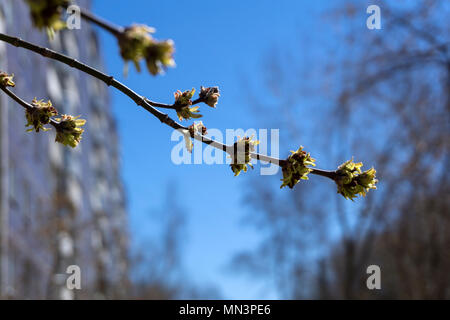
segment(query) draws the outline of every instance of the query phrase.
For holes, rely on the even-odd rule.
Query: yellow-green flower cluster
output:
[[[195,88],[192,88],[192,90],[187,90],[183,92],[179,91],[181,90],[176,90],[178,91],[174,93],[175,99],[175,105],[178,106],[192,105],[192,101],[191,100],[195,93]]]
[[[219,87],[211,87],[205,88],[201,85],[201,90],[199,96],[199,97],[204,103],[213,108],[215,108],[218,102],[218,98],[220,97]]]
[[[179,120],[182,121],[183,119],[188,120],[192,118],[201,118],[203,115],[199,114],[199,106],[191,107],[192,103],[192,98],[195,92],[194,87],[190,92],[189,90],[182,92],[179,90],[174,93],[175,101],[174,105],[176,109]]]
[[[146,54],[146,63],[148,71],[153,75],[156,75],[164,72],[164,69],[168,67],[175,67],[175,62],[173,56],[175,50],[173,41],[169,39],[164,41],[154,41],[148,48]]]
[[[25,114],[27,121],[26,127],[32,126],[33,128],[28,129],[27,132],[35,130],[37,133],[41,130],[46,131],[50,129],[43,127],[50,123],[51,117],[56,116],[58,113],[56,109],[52,105],[51,101],[45,102],[44,103],[42,99],[38,101],[35,97],[32,102],[33,108],[27,109]]]
[[[232,163],[230,166],[232,171],[234,172],[235,176],[238,176],[242,171],[247,172],[247,165],[253,168],[251,161],[251,152],[254,152],[255,148],[260,142],[256,140],[253,140],[253,137],[245,137],[238,140],[234,145],[234,150]],[[241,153],[244,152],[244,155]]]
[[[189,125],[188,130],[183,130],[183,134],[184,136],[186,149],[191,153],[192,153],[193,147],[193,143],[191,139],[192,138],[194,138],[195,133],[199,133],[203,135],[207,134],[207,128],[203,125],[202,121],[200,121],[196,123],[194,122],[190,127]]]
[[[312,158],[309,153],[305,152],[302,146],[296,151],[291,151],[291,155],[287,159],[282,165],[282,171],[283,175],[282,184],[280,188],[287,186],[292,189],[300,180],[308,180],[308,175],[312,170],[306,166],[315,166],[315,159]]]
[[[180,121],[184,119],[187,120],[188,120],[192,118],[198,119],[196,118],[200,118],[203,116],[200,114],[198,114],[199,110],[198,111],[199,107],[198,106],[194,107],[189,107],[185,106],[187,107],[183,107],[178,110],[177,111],[177,115]]]
[[[47,31],[50,37],[53,37],[55,31],[63,29],[66,25],[61,19],[63,5],[66,5],[70,2],[67,0],[28,0],[26,1],[30,8],[30,11],[33,23],[36,27],[40,29],[47,28]]]
[[[82,119],[77,119],[80,117],[75,117],[68,115],[62,115],[62,117],[58,119],[54,119],[60,122],[55,126],[57,132],[55,141],[61,143],[66,146],[70,146],[70,147],[74,148],[78,145],[81,140],[82,134],[85,130],[80,127],[85,126],[86,120]]]
[[[335,180],[338,187],[338,192],[346,198],[352,200],[359,195],[365,196],[367,192],[371,189],[376,189],[376,184],[379,180],[375,179],[376,176],[376,170],[373,168],[363,172],[361,171],[362,163],[354,163],[352,158],[339,166],[337,172],[336,170],[337,177]]]
[[[0,72],[0,85],[1,85],[5,87],[11,86],[9,87],[15,87],[15,83],[13,81],[14,74],[10,75],[8,73],[4,72]]]
[[[140,61],[145,59],[148,70],[153,76],[163,72],[163,68],[175,65],[173,58],[174,46],[173,41],[169,40],[163,41],[157,41],[150,35],[155,32],[155,29],[145,25],[133,25],[128,27],[120,34],[118,38],[121,56],[126,61],[132,61],[139,73],[140,71]]]
[[[126,28],[123,32],[118,38],[119,42],[120,51],[122,58],[126,61],[132,61],[135,65],[137,70],[140,71],[140,60],[145,58],[147,49],[153,40],[150,34],[155,32],[155,29],[145,25],[133,25]]]

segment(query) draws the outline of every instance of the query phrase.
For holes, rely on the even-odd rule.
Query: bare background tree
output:
[[[450,181],[449,177],[450,71],[449,3],[445,1],[416,1],[400,7],[391,2],[381,2],[382,30],[368,30],[362,17],[368,4],[349,0],[325,14],[321,31],[322,37],[313,39],[304,36],[299,47],[288,51],[278,50],[269,54],[265,62],[267,95],[263,101],[251,95],[249,102],[260,111],[279,112],[280,119],[269,124],[285,128],[286,141],[299,141],[331,166],[357,153],[365,163],[376,166],[380,179],[377,192],[369,194],[365,200],[348,204],[337,196],[330,196],[325,187],[311,180],[307,188],[301,185],[287,195],[278,195],[272,191],[276,184],[255,184],[259,191],[252,190],[248,198],[251,212],[248,218],[267,237],[255,252],[244,252],[233,259],[232,265],[275,282],[282,297],[289,298],[353,299],[374,298],[411,299],[423,298],[450,299],[450,232]],[[366,286],[366,267],[372,264],[380,265],[382,275],[382,290],[368,290]],[[322,127],[312,127],[311,123],[321,123]]]

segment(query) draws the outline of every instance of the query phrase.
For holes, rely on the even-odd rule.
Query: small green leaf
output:
[[[199,98],[203,100],[207,105],[213,108],[215,108],[218,102],[218,98],[220,97],[219,87],[211,87],[205,88],[202,86],[200,91]]]

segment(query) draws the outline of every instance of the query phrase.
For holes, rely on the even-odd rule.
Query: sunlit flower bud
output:
[[[69,4],[70,0],[25,0],[29,6],[32,19],[34,26],[40,29],[47,28],[47,32],[50,38],[53,38],[54,32],[62,29],[66,27],[66,23],[61,20],[61,15],[63,11],[63,6]]]
[[[201,85],[201,91],[199,95],[199,98],[209,106],[215,108],[218,102],[218,98],[220,97],[219,87],[211,87],[205,88]]]
[[[376,175],[376,170],[373,168],[370,169],[360,174],[356,177],[357,180],[359,185],[363,186],[366,190],[367,191],[369,191],[369,189],[376,189],[375,183],[376,184],[379,180],[375,179]]]
[[[200,121],[196,123],[195,122],[190,126],[188,127],[191,137],[194,137],[195,133],[199,133],[202,135],[208,134],[207,133],[207,128],[203,125],[202,121]]]
[[[174,93],[175,101],[175,106],[185,106],[192,105],[192,101],[191,100],[195,93],[195,89],[194,88],[191,90],[189,90],[182,92],[180,90],[176,90],[178,91]]]
[[[238,175],[242,172],[241,171],[247,172],[248,168],[247,169],[247,164],[232,164],[230,165],[232,172],[233,170],[234,176],[240,176]],[[251,164],[249,165],[253,168]]]
[[[150,34],[155,32],[155,29],[145,25],[133,25],[126,28],[118,37],[119,44],[120,50],[121,55],[125,62],[129,61],[133,62],[138,72],[140,72],[140,61],[146,58],[146,54],[148,47],[152,44],[153,40]]]
[[[194,107],[190,107],[192,104],[192,98],[195,92],[194,87],[190,92],[189,90],[182,92],[179,90],[174,93],[175,101],[174,105],[176,109],[179,120],[182,121],[183,119],[188,120],[192,118],[200,118],[203,116],[199,114],[198,106]]]
[[[376,189],[376,184],[379,180],[375,179],[376,174],[376,170],[373,168],[363,172],[361,172],[362,163],[354,163],[352,158],[339,166],[337,172],[336,170],[337,177],[335,180],[338,187],[338,192],[346,198],[352,200],[359,195],[365,196],[367,192],[371,189]]]
[[[9,75],[8,73],[4,72],[0,72],[0,85],[1,85],[5,87],[11,86],[9,87],[15,87],[15,83],[13,81],[14,74]]]
[[[315,159],[311,158],[310,154],[304,151],[302,146],[296,151],[291,151],[291,155],[287,159],[282,165],[282,170],[283,176],[281,188],[287,186],[292,189],[300,180],[308,180],[308,175],[312,170],[306,166],[315,166]]]
[[[253,136],[249,137],[240,138],[234,145],[234,150],[232,159],[232,164],[230,164],[231,169],[237,177],[241,171],[247,172],[248,169],[247,166],[253,167],[251,163],[251,153],[255,151],[255,146],[261,143],[257,140],[253,140]],[[244,152],[244,154],[241,153]]]
[[[145,57],[147,65],[148,70],[152,75],[156,75],[164,72],[164,69],[168,67],[175,67],[175,62],[173,56],[175,50],[173,41],[169,39],[164,41],[154,41],[146,48]]]
[[[55,126],[57,131],[56,137],[55,141],[67,146],[74,148],[78,145],[81,140],[82,134],[85,130],[80,127],[85,126],[86,120],[82,119],[77,119],[80,117],[75,117],[68,115],[62,115],[61,118],[55,120],[59,121],[59,124]]]
[[[38,101],[35,97],[31,103],[34,108],[27,109],[25,113],[27,121],[26,127],[32,126],[33,128],[28,129],[27,132],[35,130],[37,133],[41,130],[46,131],[51,130],[43,126],[50,123],[51,117],[56,116],[58,113],[56,109],[52,105],[51,101],[43,102],[43,100]]]

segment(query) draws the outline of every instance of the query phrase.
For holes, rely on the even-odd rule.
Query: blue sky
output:
[[[208,128],[228,129],[249,128],[260,128],[260,123],[248,104],[242,84],[244,78],[251,81],[260,79],[264,74],[263,58],[272,48],[293,46],[300,33],[305,34],[317,28],[325,1],[179,1],[152,1],[144,0],[122,1],[94,0],[94,11],[117,24],[145,23],[156,28],[155,38],[162,39],[173,38],[176,46],[176,68],[168,70],[164,76],[153,77],[146,73],[137,74],[131,65],[127,79],[122,76],[123,63],[119,55],[115,39],[105,32],[100,33],[108,71],[137,91],[154,100],[169,103],[173,102],[173,92],[203,86],[219,86],[222,91],[217,110],[202,106],[203,121]],[[275,287],[268,286],[258,279],[248,277],[230,270],[229,263],[234,254],[242,250],[255,248],[262,236],[251,227],[242,225],[243,216],[249,213],[249,207],[245,206],[244,191],[251,187],[250,176],[258,174],[259,170],[234,178],[228,165],[174,165],[171,160],[171,150],[175,144],[170,139],[172,131],[118,92],[111,90],[114,112],[117,119],[122,146],[122,168],[127,191],[131,233],[135,243],[142,239],[151,228],[148,217],[151,212],[165,207],[167,184],[176,182],[178,188],[179,202],[188,212],[187,240],[184,246],[184,264],[189,280],[200,286],[216,286],[225,299],[278,298]],[[269,178],[259,177],[262,184]],[[260,82],[254,81],[256,91]]]

